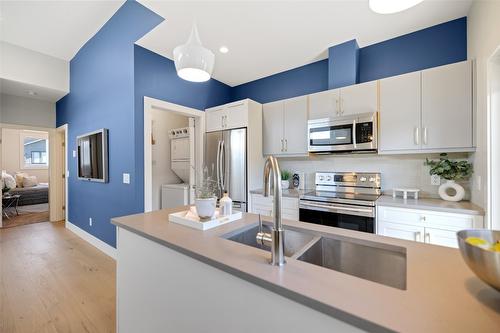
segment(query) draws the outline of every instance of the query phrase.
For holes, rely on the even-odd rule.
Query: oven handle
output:
[[[318,208],[325,209],[331,212],[338,212],[340,211],[353,212],[373,215],[375,209],[371,208],[357,208],[341,206],[333,205],[325,205],[307,202],[300,202],[299,208]]]
[[[356,121],[354,118],[353,123],[353,133],[352,131],[353,139],[353,146],[355,150],[357,148],[356,135]]]

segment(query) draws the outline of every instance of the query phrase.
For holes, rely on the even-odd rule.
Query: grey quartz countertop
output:
[[[386,195],[382,195],[376,202],[377,206],[382,206],[415,209],[420,209],[460,214],[477,215],[484,216],[484,210],[480,207],[467,201],[455,202],[451,202],[439,199],[428,199],[424,198],[418,199],[404,199],[400,197],[393,198],[392,196]]]
[[[207,231],[202,231],[168,222],[168,214],[181,209],[170,209],[112,219],[113,224],[174,250],[281,295],[368,331],[427,332],[495,332],[500,326],[500,293],[480,281],[466,266],[457,249],[413,242],[371,234],[287,220],[283,220],[285,229],[301,230],[314,235],[327,237],[398,252],[406,254],[406,290],[398,289],[290,258],[283,267],[269,266],[270,253],[266,251],[227,240],[223,236],[257,225],[258,215],[245,213],[241,219]],[[271,221],[264,217],[265,222]]]
[[[292,188],[294,189],[283,189],[282,192],[283,197],[287,197],[298,198],[302,195],[308,192],[313,191],[311,190],[303,190]],[[249,192],[252,194],[261,194],[263,193],[263,189],[256,189]]]

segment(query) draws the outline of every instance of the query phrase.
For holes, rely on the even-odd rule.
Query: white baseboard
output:
[[[81,238],[89,243],[107,255],[116,260],[117,254],[117,250],[113,247],[94,236],[82,229],[68,221],[66,221],[65,225],[67,229],[68,229],[77,235]]]

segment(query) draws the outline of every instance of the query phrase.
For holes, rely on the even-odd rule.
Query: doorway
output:
[[[488,92],[488,121],[489,125],[488,148],[488,172],[489,176],[488,193],[489,219],[489,227],[496,230],[500,230],[500,46],[488,61],[488,81],[489,85]]]
[[[7,228],[42,222],[50,221],[49,209],[50,157],[50,147],[53,129],[5,124],[1,125],[1,140],[2,144],[1,155],[2,183],[2,215],[1,228]]]
[[[144,96],[144,212],[160,209],[167,204],[161,194],[175,193],[174,197],[191,205],[194,201],[196,178],[201,172],[203,157],[203,137],[205,129],[205,115],[203,111]],[[181,132],[177,136],[176,131]]]
[[[57,128],[53,131],[51,149],[51,168],[50,177],[51,181],[50,192],[50,221],[67,221],[68,200],[67,199],[68,180],[67,161],[68,157],[67,150],[68,125],[66,124]]]

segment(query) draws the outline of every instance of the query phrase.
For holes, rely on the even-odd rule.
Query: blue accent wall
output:
[[[136,173],[135,175],[137,187],[136,189],[143,196],[144,190],[144,148],[143,144],[144,132],[144,96],[151,97],[181,105],[201,110],[211,107],[227,103],[231,101],[231,87],[225,84],[213,79],[203,83],[195,83],[186,81],[178,77],[175,68],[173,61],[136,45],[134,49],[135,113],[135,141]],[[144,209],[142,196],[140,211]]]
[[[357,83],[365,82],[424,69],[467,60],[467,21],[465,17],[447,22],[359,49],[358,72],[358,78]],[[262,103],[308,94],[329,89],[328,81],[333,82],[334,88],[352,84],[352,74],[341,73],[338,78],[334,77],[328,77],[328,59],[327,59],[243,84],[233,88],[233,101],[245,98],[250,98]],[[356,61],[352,57],[351,68]],[[346,58],[346,52],[341,56]],[[348,76],[348,81],[343,77]],[[342,61],[347,62],[347,58]],[[352,73],[352,69],[347,72]]]
[[[314,93],[328,89],[328,60],[325,59],[303,66],[240,85],[236,86],[232,88],[232,100],[234,101],[249,98],[261,103],[265,103],[277,100],[289,98]]]
[[[134,134],[134,42],[161,22],[162,18],[135,1],[127,1],[101,29],[97,34],[84,45],[70,63],[70,93],[56,103],[57,121],[58,126],[68,123],[69,127],[67,147],[69,151],[68,161],[69,177],[68,207],[69,221],[112,246],[116,246],[116,236],[115,227],[110,222],[110,218],[142,211],[143,195],[139,190],[135,169],[135,159],[134,148],[136,144]],[[77,180],[77,159],[73,158],[72,151],[76,149],[76,136],[101,128],[109,128],[109,183],[99,183]],[[131,184],[122,184],[122,173],[131,173]],[[93,227],[89,226],[89,217],[93,218]]]
[[[359,48],[358,44],[356,40],[351,40],[341,44],[330,47],[328,51],[328,89],[333,89],[358,83]]]
[[[395,38],[365,47],[360,49],[359,60],[360,65],[359,82],[365,82],[425,69],[466,60],[467,58],[467,22],[466,17],[458,19],[434,26]]]

